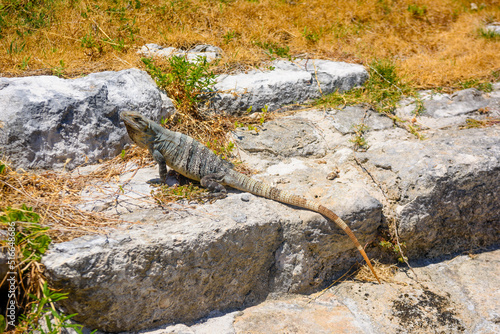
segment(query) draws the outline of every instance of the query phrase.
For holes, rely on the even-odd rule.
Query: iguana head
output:
[[[135,111],[123,111],[120,113],[120,117],[124,123],[128,133],[129,137],[139,146],[144,148],[148,148],[148,143],[152,141],[154,134],[150,126],[151,122],[148,118]]]

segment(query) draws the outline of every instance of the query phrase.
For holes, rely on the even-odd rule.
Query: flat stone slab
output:
[[[201,58],[205,58],[209,62],[213,61],[220,58],[222,54],[222,50],[218,47],[209,45],[198,45],[193,48],[189,50],[184,51],[173,47],[163,47],[156,44],[151,43],[143,46],[137,53],[147,57],[156,57],[167,58],[175,56],[180,57],[185,57],[188,61],[193,62],[197,62]]]
[[[288,104],[300,103],[319,97],[323,94],[328,94],[336,90],[345,91],[361,85],[368,79],[368,72],[360,65],[316,59],[298,60],[293,62],[282,60],[275,61],[270,65],[270,69],[239,74],[220,76],[213,90],[222,92],[211,98],[211,107],[215,112],[231,114],[241,114],[252,108],[252,111],[262,111],[266,106],[269,111],[278,109]]]
[[[487,118],[500,118],[500,82],[493,84],[493,91],[489,93],[482,92],[475,88],[466,89],[453,94],[437,93],[430,91],[423,91],[419,93],[424,110],[418,117],[418,124],[427,129],[435,130],[455,127],[459,124],[464,124],[468,118],[473,118],[477,120],[483,120]],[[400,106],[396,111],[396,115],[405,120],[409,121],[415,116],[414,113],[417,108],[417,104],[414,98],[408,98],[401,101]]]
[[[351,333],[395,334],[400,333],[483,333],[487,334],[500,332],[500,308],[498,304],[500,297],[500,290],[493,288],[500,284],[500,249],[473,255],[461,255],[445,261],[412,263],[414,272],[407,269],[400,269],[389,281],[381,285],[348,281],[342,282],[328,290],[307,296],[299,295],[286,295],[270,296],[265,302],[240,311],[205,319],[192,326],[181,324],[159,327],[158,329],[141,331],[140,334],[161,334],[165,333],[188,334],[215,333],[228,334],[251,333]]]

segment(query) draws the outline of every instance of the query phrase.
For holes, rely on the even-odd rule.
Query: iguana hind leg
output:
[[[226,189],[221,183],[226,173],[225,172],[221,172],[219,173],[209,174],[203,177],[200,181],[201,186],[206,188],[211,192],[211,196],[209,197],[216,198],[223,198],[227,196],[227,191]]]

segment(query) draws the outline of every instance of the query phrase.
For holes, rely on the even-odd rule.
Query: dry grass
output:
[[[377,259],[372,260],[374,269],[375,269],[381,281],[390,283],[395,281],[393,279],[397,271],[398,267],[394,264],[382,264]],[[355,274],[353,278],[358,281],[367,282],[376,282],[376,280],[367,264],[364,264]]]
[[[10,207],[19,209],[23,203],[32,209],[40,215],[40,225],[50,227],[47,233],[55,242],[63,242],[87,234],[105,232],[108,227],[116,226],[122,221],[114,216],[84,210],[78,207],[82,204],[81,192],[87,187],[99,181],[108,181],[124,173],[128,161],[133,160],[139,168],[152,162],[144,153],[144,150],[135,147],[130,150],[124,158],[120,156],[108,161],[87,175],[80,175],[75,173],[56,171],[46,171],[38,173],[12,169],[7,166],[4,172],[0,174],[0,208],[4,209]]]
[[[492,72],[500,70],[500,40],[480,37],[478,30],[486,24],[500,20],[500,6],[498,0],[481,1],[478,9],[471,9],[470,0],[404,0],[400,1],[386,0],[335,1],[313,0],[309,1],[267,0],[181,0],[163,1],[143,0],[85,1],[81,0],[69,1],[51,0],[37,1],[40,5],[26,8],[33,1],[21,0],[5,1],[2,11],[0,49],[0,73],[5,76],[48,74],[54,73],[70,77],[96,71],[143,67],[135,51],[147,42],[187,49],[199,43],[221,46],[225,55],[218,70],[227,71],[237,67],[260,64],[270,58],[262,46],[288,48],[291,56],[315,57],[365,63],[375,59],[389,59],[395,62],[399,72],[415,87],[449,86],[468,79],[493,79]]]

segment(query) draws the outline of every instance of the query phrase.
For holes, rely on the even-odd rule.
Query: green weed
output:
[[[49,289],[46,282],[42,285],[41,275],[38,271],[40,259],[46,252],[51,241],[50,237],[46,233],[49,227],[44,227],[39,224],[40,216],[29,207],[23,204],[20,209],[10,208],[4,208],[0,219],[0,225],[4,226],[11,236],[1,242],[10,249],[14,245],[10,270],[17,272],[18,282],[15,294],[18,316],[18,321],[15,331],[32,333],[34,331],[53,334],[59,333],[61,328],[72,328],[81,333],[81,326],[66,322],[75,315],[66,316],[60,313],[53,307],[53,303],[62,299],[66,298],[66,294],[57,293]],[[45,320],[48,331],[44,331],[40,324],[40,320]],[[55,324],[52,323],[47,315],[49,311],[54,318]],[[5,164],[0,164],[0,174],[6,169]],[[0,327],[0,332],[6,328],[5,317],[3,323],[4,327]]]
[[[463,89],[474,88],[476,88],[480,90],[488,93],[493,91],[493,85],[489,82],[482,82],[478,80],[474,79],[469,79],[471,80],[461,81],[457,85]]]
[[[416,91],[402,81],[398,75],[394,64],[387,60],[375,60],[368,65],[369,78],[366,82],[363,87],[355,88],[345,93],[335,92],[320,98],[313,102],[314,106],[333,108],[342,108],[348,105],[363,104],[367,104],[374,110],[389,117],[397,124],[405,128],[419,138],[424,138],[417,132],[418,128],[408,124],[395,116],[394,112],[397,107],[400,100],[405,96],[410,96],[415,98],[416,104],[415,115],[423,113],[425,109]],[[355,145],[360,148],[363,148],[362,135],[355,138]]]
[[[268,111],[268,105],[265,105],[262,109],[261,113],[261,117],[260,117],[259,121],[261,125],[265,122]]]
[[[225,143],[220,143],[217,139],[213,139],[213,140],[206,143],[206,146],[210,149],[217,155],[223,159],[228,160],[229,160],[230,157],[235,147],[235,144],[231,141],[229,141]]]
[[[318,32],[312,31],[310,30],[306,27],[305,26],[302,32],[302,35],[307,41],[311,43],[315,43],[318,42],[321,37],[323,33],[322,29]]]
[[[289,46],[283,46],[285,47],[280,46],[276,43],[267,43],[255,42],[256,45],[264,49],[266,54],[272,59],[270,60],[274,60],[278,58],[283,58],[287,59],[291,61],[292,60],[292,56],[290,54],[290,50]]]
[[[423,5],[424,6],[420,6],[415,4],[410,4],[407,9],[411,14],[413,17],[418,18],[422,18],[427,12],[427,6]]]
[[[27,56],[29,57],[23,57],[22,62],[18,65],[19,69],[21,69],[23,71],[27,69],[28,67],[28,63],[31,58],[31,56]]]
[[[84,36],[80,39],[81,43],[80,44],[82,48],[85,48],[90,50],[91,51],[90,55],[99,55],[103,53],[104,47],[102,41],[97,38],[92,32],[90,32]]]
[[[315,105],[336,108],[342,106],[364,103],[369,104],[375,110],[384,114],[392,114],[396,108],[399,101],[404,95],[414,95],[413,89],[402,83],[397,73],[395,65],[391,62],[387,60],[375,60],[368,65],[369,69],[369,78],[363,87],[353,89],[345,93],[341,93],[337,91],[321,98],[315,101]]]
[[[68,294],[66,293],[59,293],[49,289],[46,281],[43,285],[40,298],[34,295],[30,295],[33,301],[31,305],[31,308],[27,315],[21,315],[20,318],[21,323],[19,327],[31,333],[34,331],[38,331],[42,334],[59,334],[63,328],[71,328],[79,334],[82,334],[82,325],[68,323],[68,321],[77,314],[65,315],[57,311],[53,305],[55,302],[66,299]],[[40,323],[40,320],[45,320],[45,330]],[[96,333],[95,329],[92,333]],[[51,318],[52,315],[53,321]]]
[[[225,44],[227,45],[228,44],[234,39],[237,37],[238,37],[238,33],[235,31],[230,31],[228,32],[222,36]]]
[[[66,66],[63,60],[60,60],[59,63],[59,65],[52,68],[52,74],[61,78],[65,77],[65,72]]]
[[[383,240],[379,242],[380,246],[388,250],[396,256],[398,261],[402,263],[407,262],[408,258],[404,256],[400,247],[398,244],[390,241]],[[401,247],[406,248],[406,244],[407,243],[403,242],[399,245],[401,245]]]
[[[186,57],[175,56],[168,58],[168,65],[163,69],[157,66],[152,58],[142,58],[148,72],[155,81],[159,87],[167,91],[168,95],[174,99],[176,103],[176,107],[181,110],[197,114],[197,107],[205,98],[207,93],[211,91],[213,86],[216,82],[216,75],[210,70],[211,64],[207,61],[205,57],[198,57],[197,62],[189,62]]]
[[[7,50],[7,54],[13,55],[11,54],[17,54],[23,52],[25,47],[25,42],[26,41],[22,40],[19,45],[17,41],[12,41],[10,44],[8,49]]]
[[[426,112],[425,107],[423,102],[421,98],[420,98],[417,93],[415,96],[415,109],[411,112],[416,116],[418,116]]]
[[[479,28],[477,32],[478,36],[481,38],[483,38],[494,41],[499,40],[500,40],[500,34],[494,30],[482,28]]]
[[[368,147],[368,145],[364,135],[369,129],[365,124],[361,123],[362,124],[355,125],[353,126],[354,134],[352,138],[350,140],[354,145],[354,150],[359,151],[365,151]]]
[[[31,34],[38,29],[50,26],[55,20],[56,8],[62,2],[58,0],[42,0],[34,1],[12,0],[3,0],[0,6],[0,39],[3,30],[11,27],[15,27],[19,35]]]

